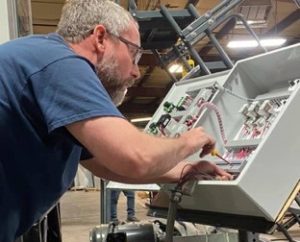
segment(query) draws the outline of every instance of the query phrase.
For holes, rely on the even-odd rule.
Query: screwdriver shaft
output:
[[[230,164],[232,163],[222,157],[221,155],[217,154],[214,155],[216,156],[228,164]]]

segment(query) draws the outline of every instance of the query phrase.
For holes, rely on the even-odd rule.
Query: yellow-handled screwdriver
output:
[[[219,158],[228,164],[231,164],[231,162],[223,158],[216,149],[214,149],[211,151],[211,155],[214,156],[218,157]]]

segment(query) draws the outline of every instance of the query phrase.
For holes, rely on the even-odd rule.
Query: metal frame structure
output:
[[[223,62],[228,69],[233,68],[233,63],[213,33],[213,30],[222,24],[227,22],[231,19],[236,19],[240,20],[250,34],[259,43],[259,39],[255,33],[244,19],[242,15],[238,14],[231,14],[230,11],[244,0],[226,0],[222,2],[210,11],[201,16],[193,5],[189,4],[187,8],[180,11],[169,11],[165,6],[161,6],[160,11],[137,11],[136,6],[133,0],[130,0],[129,9],[132,14],[142,26],[141,29],[143,31],[144,22],[150,19],[156,18],[160,18],[163,23],[163,16],[176,35],[172,37],[179,37],[179,43],[173,42],[172,50],[163,56],[160,55],[158,49],[163,48],[163,46],[159,46],[160,42],[153,48],[151,49],[153,53],[159,60],[161,67],[165,69],[173,82],[178,81],[176,77],[168,70],[167,66],[174,60],[179,58],[187,70],[191,71],[192,69],[186,60],[185,56],[190,55],[199,64],[201,72],[204,74],[210,74],[211,71],[193,46],[200,40],[207,36],[210,40],[217,50]],[[160,30],[154,27],[153,30],[149,35],[150,39]],[[187,25],[182,24],[183,21],[188,21],[193,20]],[[266,52],[267,50],[259,44],[262,49]],[[192,75],[198,74],[200,72],[196,72]]]
[[[245,27],[253,38],[259,42],[259,38],[244,19],[242,15],[238,14],[233,14],[229,12],[240,3],[243,1],[239,0],[236,0],[234,1],[228,0],[222,2],[209,12],[200,17],[200,15],[195,7],[191,4],[188,5],[188,10],[195,19],[192,23],[185,28],[186,29],[181,30],[166,8],[162,6],[161,10],[163,14],[168,20],[179,36],[182,42],[190,54],[199,65],[205,75],[212,73],[193,46],[200,40],[207,36],[210,40],[217,50],[222,60],[227,68],[230,69],[233,67],[233,62],[227,54],[213,33],[213,30],[222,24],[225,23],[231,19],[236,19],[240,20]],[[268,51],[259,44],[264,51]],[[174,49],[177,47],[175,45]]]

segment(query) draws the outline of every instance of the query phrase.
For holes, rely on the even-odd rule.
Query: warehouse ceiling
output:
[[[195,19],[187,9],[188,5],[192,3],[200,17],[207,16],[205,23],[212,24],[216,20],[213,16],[209,19],[209,12],[221,4],[222,0],[138,0],[129,2],[129,0],[115,1],[119,3],[126,9],[130,8],[132,12],[137,18],[140,24],[142,44],[145,49],[139,64],[141,73],[141,77],[136,83],[128,92],[124,103],[120,107],[120,109],[128,119],[149,116],[153,114],[173,83],[181,78],[182,73],[169,75],[171,74],[161,67],[168,67],[176,62],[179,62],[180,58],[175,58],[173,45],[176,45],[179,50],[180,55],[188,58],[187,52],[180,43],[179,34],[174,29],[163,15],[161,8],[167,9],[171,16],[175,17],[176,22],[182,30],[189,26]],[[294,0],[244,0],[237,4],[228,14],[242,14],[247,21],[251,21],[252,30],[257,34],[260,39],[276,37],[287,38],[285,45],[290,45],[299,42],[300,38],[300,9]],[[226,46],[230,40],[253,39],[249,34],[244,26],[240,22],[233,19],[229,19],[210,29],[230,58],[233,62],[263,52],[261,48],[243,49],[231,49]],[[64,0],[32,0],[33,29],[34,33],[47,33],[55,31],[60,15]],[[202,36],[198,41],[192,40],[192,45],[206,65],[209,66],[210,72],[215,72],[224,70],[228,68],[214,46],[206,35]],[[203,71],[200,71],[199,75],[207,74]],[[158,54],[163,62],[159,61]],[[131,4],[134,2],[136,6]],[[196,33],[200,36],[200,32]]]

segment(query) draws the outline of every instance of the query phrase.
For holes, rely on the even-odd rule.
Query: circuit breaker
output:
[[[300,163],[299,153],[300,147],[300,93],[299,89],[300,67],[300,43],[237,62],[232,70],[175,83],[145,129],[147,133],[157,136],[175,137],[186,131],[195,127],[201,126],[217,140],[216,148],[224,158],[230,162],[229,164],[220,159],[209,155],[203,158],[217,164],[224,169],[233,174],[234,179],[230,181],[208,180],[198,181],[192,196],[184,196],[180,206],[181,210],[214,212],[214,213],[246,216],[265,219],[266,221],[277,222],[282,219],[283,215],[299,191]],[[198,152],[187,159],[192,163],[200,160]],[[164,185],[163,190],[171,189],[173,185]]]

